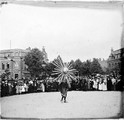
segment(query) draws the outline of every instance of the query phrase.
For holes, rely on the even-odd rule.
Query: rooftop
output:
[[[0,53],[11,53],[17,51],[24,52],[28,52],[30,50],[28,49],[7,49],[5,50],[0,50]]]

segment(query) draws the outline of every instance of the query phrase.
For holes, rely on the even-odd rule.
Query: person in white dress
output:
[[[25,86],[23,85],[21,86],[22,90],[21,88],[21,93],[25,93]]]
[[[108,79],[104,78],[103,83],[103,91],[106,91],[107,89],[107,80]]]
[[[16,94],[19,94],[19,85],[17,83],[16,88]]]
[[[103,89],[103,83],[101,78],[100,77],[99,86],[99,90],[102,91]]]
[[[45,92],[45,87],[42,81],[41,85],[42,89],[42,92]]]
[[[24,83],[25,92],[28,92],[28,87],[26,83]]]
[[[94,90],[97,90],[97,83],[96,79],[93,79],[93,86]]]

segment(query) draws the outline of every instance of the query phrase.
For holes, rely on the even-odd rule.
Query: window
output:
[[[15,79],[18,79],[18,74],[15,74]]]
[[[5,68],[5,66],[2,62],[2,70],[6,69]]]
[[[9,63],[7,63],[7,69],[9,69]]]

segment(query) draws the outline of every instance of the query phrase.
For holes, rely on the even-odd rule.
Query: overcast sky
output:
[[[0,13],[0,25],[2,29],[0,31],[0,50],[6,49],[10,49],[10,39],[11,41],[11,48],[13,49],[18,48],[25,49],[29,47],[34,48],[36,47],[42,50],[42,46],[45,46],[46,51],[48,55],[48,59],[51,61],[59,55],[61,56],[64,61],[70,61],[71,59],[75,60],[79,58],[80,60],[84,61],[88,59],[97,58],[102,58],[107,59],[110,53],[111,47],[115,50],[120,48],[121,37],[122,29],[122,15],[120,11],[115,9],[106,9],[108,10],[102,9],[95,9],[75,8],[71,8],[41,7],[30,6],[22,5],[12,4],[8,4],[2,6]]]

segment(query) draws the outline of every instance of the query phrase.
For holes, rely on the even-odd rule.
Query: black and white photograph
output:
[[[35,119],[39,120],[46,119],[44,120],[56,119],[58,120],[63,119],[124,119],[124,42],[124,0],[65,0],[67,1],[59,0],[2,0],[0,3],[0,96],[0,119]]]

